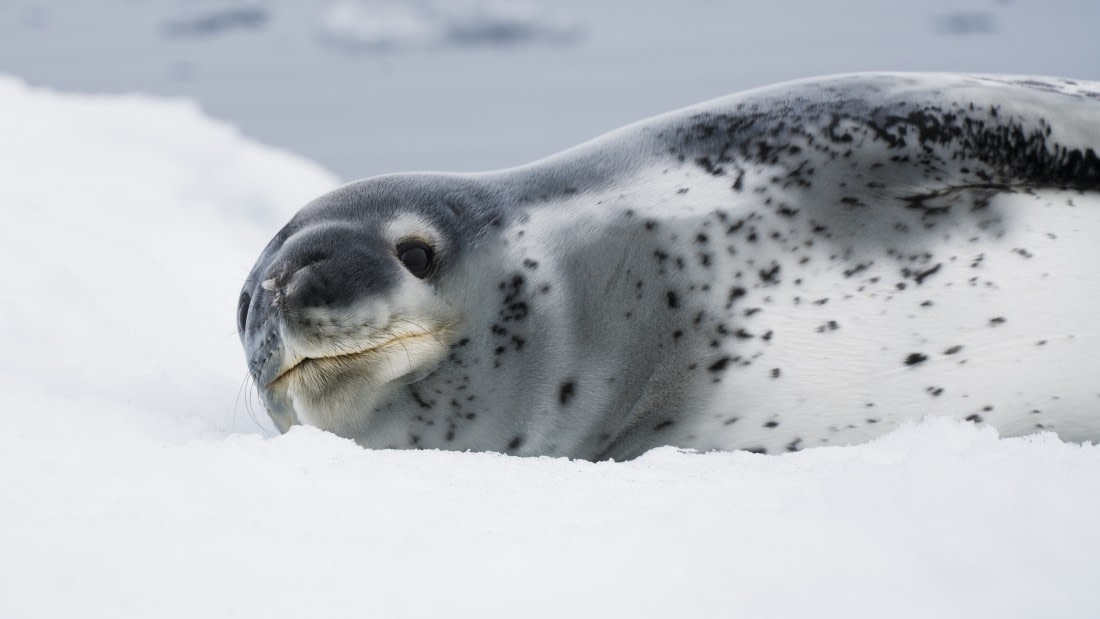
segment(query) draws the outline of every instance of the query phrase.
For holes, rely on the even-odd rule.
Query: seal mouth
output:
[[[341,366],[368,358],[383,352],[386,348],[396,345],[402,345],[406,342],[434,336],[431,332],[423,331],[392,337],[374,345],[353,352],[313,357],[305,357],[272,379],[266,386],[270,388],[283,381],[291,378],[295,375],[315,366],[325,367],[334,365]]]

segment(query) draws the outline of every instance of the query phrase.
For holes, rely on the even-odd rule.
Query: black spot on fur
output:
[[[920,353],[910,353],[906,358],[904,362],[906,366],[913,366],[922,363],[928,359],[927,355]]]
[[[743,183],[744,171],[739,169],[738,175],[735,181],[731,187],[735,191],[740,192],[743,187]]]
[[[667,291],[667,301],[668,307],[672,309],[676,309],[680,307],[678,296],[674,291]]]
[[[724,356],[706,368],[711,372],[719,372],[725,370],[731,360],[731,358],[727,356]]]
[[[860,263],[855,266],[843,272],[845,277],[848,278],[863,271],[867,269],[871,265],[864,263]]]
[[[559,390],[559,403],[564,406],[569,404],[575,393],[575,385],[574,381],[566,381],[561,384]]]
[[[695,160],[696,164],[703,168],[708,173],[715,176],[719,176],[724,174],[724,169],[715,165],[713,161],[709,157],[703,156],[704,157],[699,157]]]
[[[726,305],[727,309],[731,308],[735,301],[741,297],[745,296],[746,292],[745,288],[739,287],[734,287],[730,289]]]
[[[918,272],[913,275],[913,278],[916,282],[919,285],[923,284],[924,279],[936,273],[940,270],[942,263],[937,263],[934,267]]]
[[[766,284],[774,284],[778,282],[778,278],[781,267],[778,263],[773,263],[770,269],[761,269],[759,272],[759,276],[762,282]]]
[[[416,389],[410,388],[409,392],[414,401],[422,408],[427,409],[432,409],[432,404],[424,400],[420,394]]]

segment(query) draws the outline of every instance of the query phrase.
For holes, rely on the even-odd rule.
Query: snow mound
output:
[[[352,50],[387,50],[479,45],[499,45],[538,42],[547,43],[568,43],[578,38],[580,31],[578,25],[551,14],[535,3],[521,0],[451,0],[447,1],[371,0],[341,0],[328,6],[320,16],[320,31],[323,38],[341,48]]]
[[[0,283],[0,391],[4,396],[0,462],[0,617],[332,617],[397,616],[1088,617],[1100,606],[1100,526],[1100,447],[1065,444],[1051,434],[1001,440],[993,430],[943,419],[908,425],[868,445],[819,448],[778,456],[732,453],[694,454],[663,447],[625,464],[437,452],[370,451],[310,427],[279,436],[251,421],[241,390],[245,371],[233,323],[239,285],[262,246],[298,206],[337,183],[332,174],[296,157],[254,143],[183,101],[56,94],[0,77],[1,170]]]
[[[311,163],[243,138],[234,127],[205,118],[193,103],[126,96],[62,95],[28,87],[12,78],[0,78],[0,168],[5,172],[0,194],[5,222],[0,228],[0,289],[7,291],[0,302],[0,378],[8,387],[32,385],[54,395],[110,398],[222,430],[255,428],[241,405],[237,421],[224,414],[226,402],[231,408],[245,376],[233,315],[243,278],[269,237],[306,201],[338,184],[335,177]],[[25,409],[11,414],[38,415]]]

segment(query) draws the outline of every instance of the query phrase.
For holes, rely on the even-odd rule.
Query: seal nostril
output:
[[[251,295],[246,292],[242,292],[239,300],[238,311],[238,328],[239,332],[244,332],[251,300]]]

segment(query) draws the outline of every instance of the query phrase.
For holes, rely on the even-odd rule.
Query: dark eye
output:
[[[251,300],[251,296],[246,292],[242,292],[239,300],[238,313],[238,325],[239,331],[243,332],[245,329],[247,317]]]
[[[411,240],[400,243],[397,247],[397,253],[398,257],[408,270],[415,276],[419,278],[424,278],[430,273],[433,262],[433,250],[425,243],[418,240]]]

